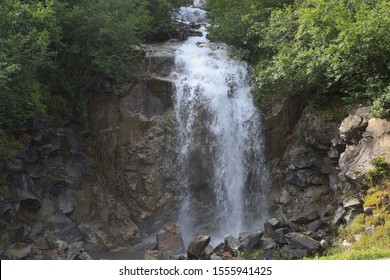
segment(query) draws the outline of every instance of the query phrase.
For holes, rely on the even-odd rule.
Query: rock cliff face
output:
[[[176,219],[176,200],[181,198],[174,180],[175,164],[174,119],[172,111],[172,92],[175,86],[167,77],[174,66],[173,50],[168,46],[163,48],[159,45],[142,46],[145,57],[138,67],[138,71],[133,79],[116,87],[105,86],[91,94],[88,115],[66,116],[56,119],[48,115],[37,116],[33,118],[24,137],[26,145],[22,148],[13,151],[9,159],[0,163],[1,193],[1,248],[13,248],[17,243],[28,244],[22,255],[12,250],[4,258],[69,258],[69,244],[76,242],[84,242],[84,246],[113,249],[130,246],[137,239],[150,233],[155,232],[165,223]]]
[[[269,216],[277,218],[278,223],[288,225],[286,232],[294,231],[292,235],[303,234],[308,238],[313,238],[325,244],[331,243],[337,231],[337,226],[352,221],[355,216],[363,211],[362,199],[368,187],[368,182],[364,179],[366,171],[372,167],[368,162],[373,158],[390,151],[389,121],[371,117],[369,108],[361,108],[353,112],[341,122],[336,120],[327,111],[311,112],[307,108],[299,114],[300,104],[290,100],[274,105],[277,109],[265,111],[269,143],[269,157],[272,164],[273,180],[273,201]],[[285,232],[280,252],[283,258],[292,258],[310,255],[310,250],[302,251],[296,257],[295,250],[303,250],[290,242]],[[281,237],[273,230],[265,229],[277,242]],[[291,115],[290,120],[285,116]],[[324,248],[319,247],[319,252]]]
[[[135,83],[122,85],[108,94],[103,92],[92,93],[90,108],[91,130],[89,153],[94,156],[95,169],[97,173],[96,183],[99,187],[99,191],[95,193],[99,206],[89,210],[96,223],[93,227],[88,222],[84,228],[89,239],[98,239],[96,228],[103,232],[110,232],[112,236],[107,245],[118,246],[117,240],[122,240],[124,245],[128,244],[133,239],[140,237],[144,234],[153,232],[160,228],[165,223],[174,218],[176,205],[175,200],[179,195],[175,189],[175,166],[174,117],[172,113],[172,93],[174,85],[166,76],[174,65],[173,51],[168,47],[164,49],[156,45],[145,47],[146,57],[141,66],[140,71]],[[101,238],[104,243],[107,238]]]

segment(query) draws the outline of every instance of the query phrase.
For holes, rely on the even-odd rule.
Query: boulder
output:
[[[238,249],[240,245],[240,241],[236,238],[229,234],[225,237],[224,241],[227,247],[233,254],[238,251]]]
[[[349,208],[354,210],[361,209],[362,209],[363,205],[363,203],[360,199],[356,198],[351,198],[343,201],[343,207],[345,208]]]
[[[284,259],[292,260],[297,259],[301,259],[305,257],[309,256],[309,252],[307,250],[301,249],[292,248],[291,246],[284,246],[281,251],[281,254]]]
[[[272,231],[277,229],[283,227],[285,223],[284,221],[280,219],[272,218],[264,223],[264,228],[265,232],[272,232]]]
[[[188,259],[199,259],[202,253],[208,245],[209,244],[211,239],[210,236],[204,235],[198,235],[192,240],[187,249],[187,253]]]
[[[262,240],[261,239],[263,235],[263,233],[261,232],[254,232],[256,233],[252,233],[244,238],[245,239],[240,240],[239,250],[242,251],[247,250],[252,251],[250,250],[255,250],[260,248],[262,244]]]
[[[280,228],[273,231],[271,232],[271,236],[277,243],[282,244],[287,244],[287,241],[285,237],[285,233],[286,234],[291,230],[288,228]]]
[[[322,224],[322,222],[318,220],[316,220],[312,222],[307,225],[307,230],[310,231],[314,232],[321,228]]]
[[[176,224],[167,224],[158,232],[156,236],[157,242],[157,250],[167,253],[169,255],[173,255],[183,253],[185,252],[184,243],[180,229],[178,225]]]
[[[320,214],[319,214],[318,210],[310,210],[302,213],[296,218],[292,220],[293,223],[300,224],[308,224],[320,218]]]
[[[265,250],[269,250],[273,249],[277,247],[277,245],[274,239],[272,238],[262,237],[261,240],[261,248]]]
[[[6,251],[4,255],[5,255],[6,258],[13,260],[19,260],[24,259],[29,256],[32,251],[32,245],[29,244],[18,243],[11,245]]]
[[[228,249],[225,243],[221,243],[215,247],[212,253],[214,254],[212,255],[217,255],[221,257],[223,257],[223,254],[228,251]]]
[[[317,241],[312,238],[307,236],[302,233],[295,232],[291,232],[285,235],[288,243],[292,246],[297,249],[308,250],[312,252],[320,251],[321,247],[321,243]]]
[[[30,243],[31,241],[29,234],[30,234],[31,230],[31,228],[27,226],[23,225],[20,226],[14,230],[11,230],[10,233],[10,239],[11,243]]]

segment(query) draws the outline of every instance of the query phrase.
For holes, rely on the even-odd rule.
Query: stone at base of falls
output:
[[[176,224],[167,224],[158,232],[156,236],[157,242],[157,250],[165,253],[169,255],[173,255],[183,253],[185,252],[184,242],[182,236],[179,226]]]
[[[249,250],[249,251],[258,249],[262,246],[262,242],[261,237],[262,239],[263,233],[261,232],[254,232],[256,233],[252,233],[241,240],[240,239],[240,244],[238,249],[241,251]]]
[[[210,236],[204,235],[198,235],[192,240],[187,249],[187,253],[188,259],[199,259],[202,253],[208,245],[209,244],[211,239]]]
[[[288,243],[292,246],[297,249],[307,250],[312,252],[316,252],[321,250],[322,248],[320,242],[317,241],[312,238],[301,233],[295,232],[291,232],[285,235]]]
[[[228,234],[225,238],[225,240],[224,241],[228,249],[232,254],[233,256],[237,256],[238,254],[238,250],[240,245],[240,241],[232,235]]]

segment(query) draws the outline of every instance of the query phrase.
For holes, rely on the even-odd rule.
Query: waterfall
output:
[[[263,154],[264,146],[261,115],[259,109],[254,106],[251,94],[251,82],[248,64],[229,57],[226,45],[209,42],[205,25],[206,13],[199,8],[181,8],[176,17],[180,21],[199,25],[200,37],[189,37],[175,52],[176,71],[171,76],[176,86],[175,101],[174,105],[177,125],[177,150],[178,182],[182,195],[182,202],[179,223],[186,242],[195,235],[201,233],[211,235],[215,242],[229,233],[238,236],[238,232],[260,230],[266,210],[264,195],[268,180],[268,175]]]

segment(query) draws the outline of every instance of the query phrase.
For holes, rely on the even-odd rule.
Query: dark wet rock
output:
[[[48,217],[50,222],[53,224],[55,233],[66,242],[76,242],[81,240],[85,237],[84,236],[74,221],[68,217],[63,214],[55,214],[57,215],[50,216]]]
[[[294,219],[291,221],[297,224],[307,224],[319,219],[320,217],[318,210],[312,210],[301,213],[296,219]]]
[[[31,178],[36,179],[42,177],[46,175],[48,171],[45,165],[40,163],[38,164],[33,164],[29,165],[27,169],[28,173]]]
[[[309,254],[308,250],[292,248],[291,246],[284,246],[281,251],[282,258],[290,260],[299,259],[301,259],[309,256]]]
[[[158,232],[156,236],[157,242],[157,250],[165,252],[169,255],[173,255],[183,253],[185,252],[184,244],[181,232],[179,226],[176,224],[167,224]]]
[[[16,229],[12,231],[11,232],[10,239],[11,243],[29,243],[31,240],[29,235],[31,231],[32,230],[28,227],[24,225],[20,226]]]
[[[258,249],[261,247],[262,243],[261,239],[263,235],[263,233],[261,232],[254,232],[256,233],[252,233],[244,238],[245,239],[240,240],[240,244],[239,249],[240,251],[249,250],[249,251]]]
[[[307,225],[307,229],[308,231],[312,231],[314,232],[321,228],[322,224],[322,222],[318,220],[316,220],[312,222]]]
[[[40,200],[32,198],[25,198],[27,199],[20,200],[20,208],[26,210],[30,212],[36,212],[40,210],[42,206],[42,204]]]
[[[264,237],[264,235],[261,239],[261,248],[265,250],[269,250],[273,249],[277,247],[277,245],[274,239],[272,238]]]
[[[286,224],[285,223],[284,221],[280,219],[272,218],[264,223],[264,230],[267,232],[272,232],[272,231],[282,227]]]
[[[192,240],[187,249],[187,253],[188,259],[199,259],[202,253],[208,245],[210,242],[210,236],[204,235],[198,235]]]
[[[51,116],[44,114],[40,115],[39,115],[32,117],[29,125],[29,129],[32,130],[39,130],[50,127],[50,126],[52,123],[53,119]]]
[[[2,219],[0,219],[0,229],[4,229],[7,228],[8,225],[7,222]]]
[[[320,250],[321,246],[320,243],[312,238],[305,235],[301,233],[295,232],[291,232],[285,235],[285,236],[289,244],[294,247],[298,249],[313,251],[315,252],[316,251]]]
[[[280,228],[273,231],[271,232],[271,236],[277,243],[282,244],[287,244],[287,241],[285,237],[285,233],[286,234],[291,231],[290,230],[289,228]]]
[[[16,158],[12,158],[6,162],[6,169],[8,172],[19,173],[23,171],[24,170],[24,166],[23,159]]]
[[[242,241],[244,239],[254,233],[252,232],[243,232],[239,233],[239,235],[238,240]]]
[[[71,154],[77,155],[81,154],[82,149],[81,145],[81,141],[80,141],[75,133],[72,129],[71,129],[67,131],[65,135],[65,145],[63,148],[68,151],[70,151]]]
[[[317,241],[321,241],[322,237],[317,234],[316,232],[310,231],[306,231],[304,232],[303,233],[303,234]]]
[[[305,151],[302,153],[293,158],[290,163],[297,169],[302,169],[311,167],[313,165],[314,159],[313,154],[311,154],[310,150],[306,151]]]
[[[0,197],[0,217],[2,217],[12,209],[12,204]]]
[[[273,249],[269,249],[271,250],[266,250],[263,256],[263,259],[266,260],[273,260],[274,258],[274,253],[275,253]]]
[[[44,129],[40,130],[33,131],[30,133],[33,145],[39,145],[41,146],[46,145],[53,141],[54,140],[56,136],[54,132],[50,130],[42,130]]]

